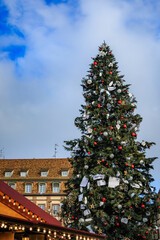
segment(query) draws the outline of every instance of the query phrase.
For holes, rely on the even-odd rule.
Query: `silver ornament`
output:
[[[104,56],[107,54],[103,51],[100,51],[98,55],[103,57]]]
[[[108,67],[113,67],[113,63],[109,63]]]
[[[121,86],[121,82],[120,81],[116,81],[116,85],[119,86]]]
[[[103,73],[101,71],[99,74],[100,78],[101,77]]]
[[[132,94],[131,93],[127,94],[130,96],[128,97],[132,97]]]
[[[112,80],[109,84],[109,86],[112,86],[113,85],[113,81]]]
[[[117,123],[116,128],[119,130],[120,129],[120,125],[118,124]]]
[[[147,218],[143,218],[143,222],[147,222],[149,220]]]
[[[146,145],[146,142],[142,141],[141,145],[144,146]]]
[[[89,167],[90,166],[86,165],[83,167],[87,170]]]
[[[114,158],[114,154],[110,154],[110,158],[113,159]]]
[[[118,88],[117,93],[121,93],[121,89],[119,89]]]
[[[145,162],[142,160],[140,160],[140,164],[143,164]]]
[[[108,136],[108,132],[104,132],[103,134],[104,136]]]
[[[118,209],[122,209],[122,205],[120,203],[118,206]]]
[[[88,84],[92,84],[92,80],[90,79],[88,80],[87,81]]]

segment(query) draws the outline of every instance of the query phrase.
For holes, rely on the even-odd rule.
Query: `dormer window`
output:
[[[5,173],[5,177],[11,177],[13,173],[13,169],[12,171],[6,171]]]
[[[41,177],[47,177],[48,175],[48,171],[41,171]]]
[[[68,170],[62,170],[61,173],[62,177],[67,177],[68,175]]]
[[[26,177],[28,172],[29,171],[21,171],[20,174],[21,177]]]

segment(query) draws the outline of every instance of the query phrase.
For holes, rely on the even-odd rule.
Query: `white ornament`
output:
[[[90,182],[88,182],[87,187],[87,189],[90,189]]]
[[[117,93],[121,93],[121,89],[119,89],[118,88]]]
[[[100,78],[103,74],[101,71],[99,74]]]
[[[146,213],[147,216],[150,216],[150,212],[148,210]]]
[[[122,223],[127,224],[128,224],[128,218],[122,218],[121,221]]]
[[[131,93],[127,94],[130,96],[128,97],[132,97],[132,94]]]
[[[85,165],[84,168],[87,169],[90,167],[87,165]]]
[[[108,132],[104,132],[103,134],[104,136],[108,136]]]
[[[78,179],[80,176],[79,174],[76,175]]]
[[[120,125],[118,124],[117,123],[116,128],[119,130],[120,129]]]
[[[113,67],[113,63],[109,63],[108,67]]]
[[[98,55],[103,57],[104,56],[107,54],[103,51],[100,51]]]
[[[80,208],[84,210],[85,209],[85,205],[83,203],[82,205],[81,203]]]
[[[90,222],[94,220],[91,218],[87,218],[89,219],[85,219],[85,222]]]
[[[87,197],[84,197],[84,203],[87,204]]]
[[[125,141],[121,141],[121,144],[124,145],[127,143]]]
[[[118,206],[118,209],[122,209],[122,205],[120,203]]]
[[[135,131],[138,131],[138,129],[139,128],[135,127]]]
[[[92,80],[90,79],[88,80],[87,81],[88,84],[92,84]]]
[[[95,180],[104,179],[105,175],[103,174],[95,174],[97,175],[93,175],[93,180]]]
[[[89,134],[92,133],[93,130],[90,128],[88,128],[87,131]]]
[[[108,120],[110,115],[108,113],[106,116]]]
[[[84,220],[85,219],[81,218],[79,220],[80,224],[82,222],[84,222]]]
[[[78,201],[81,202],[83,198],[83,194],[80,194],[78,197]]]
[[[113,159],[114,158],[114,154],[110,154],[110,158]]]
[[[119,120],[118,119],[117,124],[121,124],[121,121]]]
[[[143,164],[145,162],[142,160],[140,160],[140,164]]]
[[[115,177],[109,177],[108,186],[108,187],[113,188],[117,187],[117,185],[118,187],[120,183],[120,179]]]
[[[98,180],[97,183],[98,186],[105,186],[106,185],[106,181],[104,180]]]
[[[120,172],[118,171],[116,175],[118,178],[120,176]]]
[[[104,205],[104,202],[100,202],[99,205],[100,207]]]
[[[147,222],[149,220],[147,218],[143,218],[143,222]]]
[[[95,103],[95,101],[92,101],[92,105],[96,104]]]
[[[146,145],[146,142],[142,141],[141,145],[144,146]]]
[[[135,196],[135,193],[131,193],[130,196],[131,198]]]
[[[133,178],[131,175],[129,179],[130,180],[131,180],[132,182]]]
[[[120,81],[116,81],[116,85],[119,86],[121,86],[121,82]]]
[[[108,87],[108,91],[112,91],[116,89],[116,87]]]
[[[84,216],[86,216],[90,214],[91,213],[89,209],[86,209],[84,212]]]
[[[80,186],[82,187],[86,187],[87,183],[88,183],[88,179],[84,176],[81,182]]]
[[[113,85],[113,81],[112,80],[109,84],[109,86],[112,86]]]

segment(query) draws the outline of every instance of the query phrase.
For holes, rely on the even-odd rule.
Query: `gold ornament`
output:
[[[98,160],[97,163],[100,164],[101,162],[102,161]]]
[[[122,138],[119,136],[116,137],[120,140]]]
[[[122,191],[124,189],[122,185],[121,188]]]
[[[102,234],[102,230],[100,228],[98,231],[99,234]]]
[[[124,175],[127,175],[129,173],[126,171],[124,171]]]
[[[121,104],[124,105],[127,103],[124,101],[123,100]]]
[[[133,219],[132,218],[129,214],[128,219],[129,220]]]
[[[92,203],[90,206],[93,210],[94,206]]]

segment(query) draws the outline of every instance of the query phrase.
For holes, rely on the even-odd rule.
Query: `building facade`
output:
[[[61,202],[65,196],[65,182],[70,178],[72,174],[72,170],[70,164],[66,158],[48,158],[44,159],[0,159],[0,179],[16,190],[44,210],[49,213],[53,216],[59,219],[59,216],[61,208]]]

